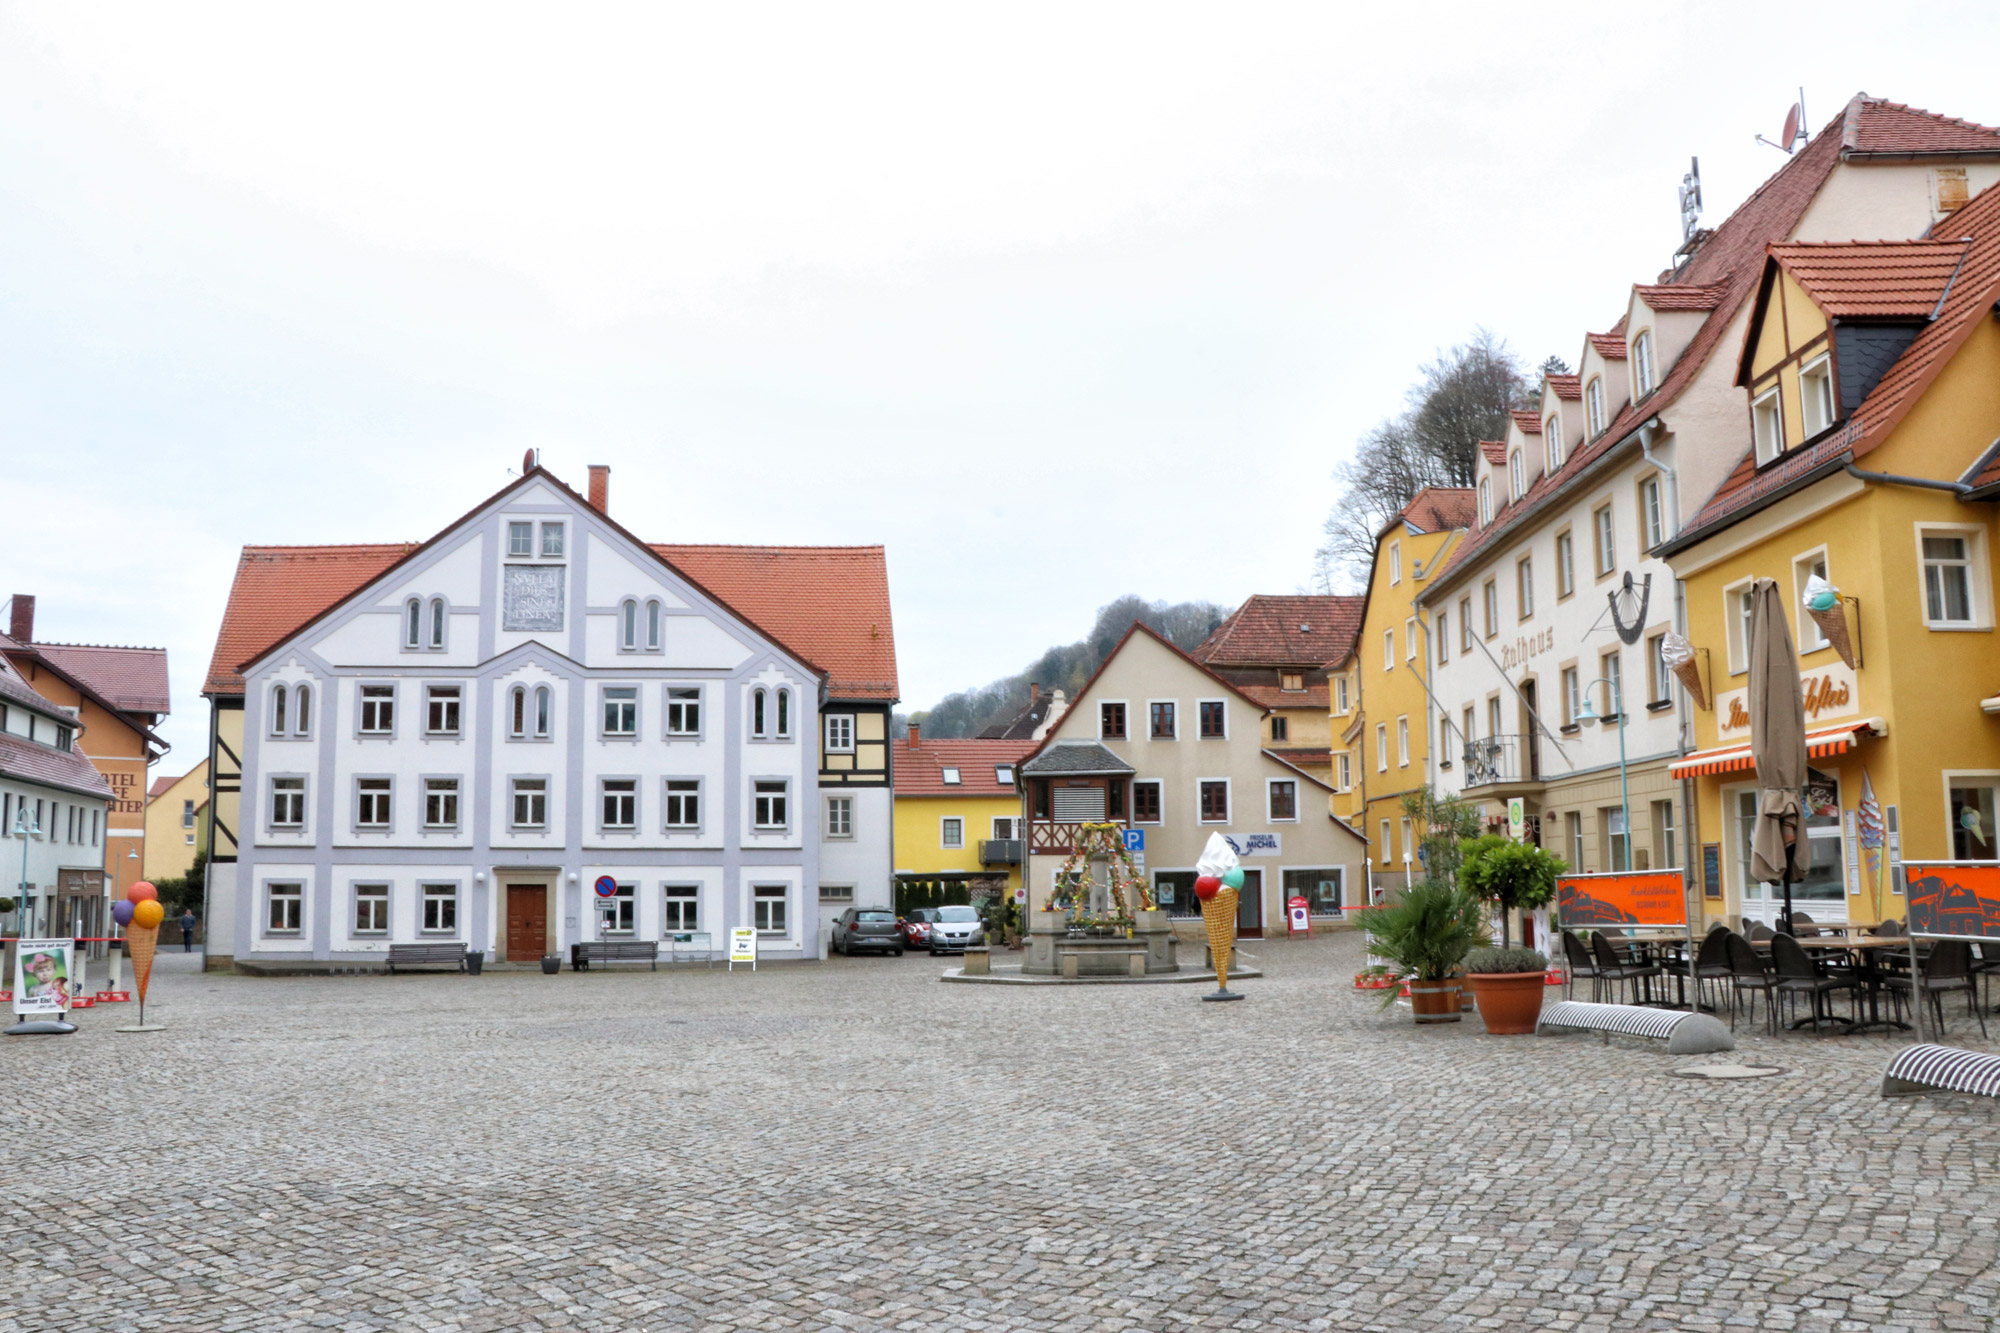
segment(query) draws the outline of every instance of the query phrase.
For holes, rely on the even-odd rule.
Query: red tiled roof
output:
[[[1525,434],[1538,435],[1542,433],[1542,421],[1537,411],[1526,409],[1516,409],[1510,412],[1515,426]]]
[[[1581,382],[1579,376],[1566,374],[1549,374],[1546,379],[1547,387],[1555,392],[1559,399],[1576,400],[1581,398]]]
[[[1794,279],[1831,319],[1863,317],[1929,319],[1971,245],[1967,239],[1941,240],[1777,244],[1770,247],[1770,257]]]
[[[1495,466],[1505,466],[1507,459],[1506,444],[1504,440],[1480,441],[1479,447],[1486,460]]]
[[[306,622],[346,599],[418,547],[414,542],[396,544],[244,547],[202,693],[237,694],[245,688],[239,667],[303,626]]]
[[[181,778],[172,776],[163,776],[154,779],[148,790],[148,799],[156,798],[162,795],[178,782]]]
[[[1715,309],[1729,296],[1729,287],[1725,284],[1706,286],[1685,286],[1670,284],[1636,284],[1634,291],[1654,311],[1706,311]]]
[[[939,797],[1012,797],[1018,794],[1014,786],[1000,784],[996,776],[996,765],[1016,766],[1037,747],[1033,740],[953,739],[922,738],[914,750],[905,739],[892,742],[893,789],[896,797],[934,796]],[[946,784],[942,771],[948,767],[958,768],[960,783]]]
[[[1476,514],[1476,495],[1473,487],[1453,488],[1432,486],[1420,490],[1397,516],[1403,520],[1413,524],[1427,534],[1470,527]]]
[[[885,550],[880,546],[751,546],[655,544],[650,548],[772,636],[806,655],[828,674],[827,691],[831,698],[895,701],[899,691]]]
[[[1858,95],[1849,102],[1842,119],[1842,150],[1848,156],[1974,153],[2000,155],[2000,130],[1900,104]]]
[[[92,797],[111,799],[112,793],[108,782],[80,750],[61,751],[8,733],[0,733],[0,774],[22,781],[52,786]]]
[[[1330,706],[1330,687],[1324,682],[1308,686],[1305,690],[1284,690],[1280,686],[1240,684],[1236,687],[1251,700],[1268,709],[1289,709],[1308,708],[1318,712],[1326,712]]]
[[[1211,666],[1322,666],[1345,659],[1359,628],[1366,598],[1360,595],[1252,595],[1189,655]]]
[[[31,649],[66,674],[76,678],[121,710],[165,714],[171,707],[165,648],[64,644],[34,642]]]
[[[1620,361],[1628,359],[1628,346],[1623,333],[1586,334],[1589,342],[1598,355],[1607,360]]]

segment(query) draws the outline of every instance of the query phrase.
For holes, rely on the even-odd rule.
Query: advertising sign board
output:
[[[1686,929],[1687,917],[1682,873],[1678,870],[1646,872],[1621,872],[1559,876],[1557,883],[1557,901],[1561,924],[1564,928],[1641,926]]]
[[[67,1012],[81,984],[81,974],[74,939],[23,939],[18,942],[13,983],[13,1009],[16,1014],[62,1015]]]
[[[737,927],[731,929],[728,968],[732,971],[739,962],[747,963],[755,971],[757,960],[757,933],[754,927]]]
[[[1917,862],[1904,862],[1908,930],[1911,935],[1976,940],[2000,940],[2000,863]]]

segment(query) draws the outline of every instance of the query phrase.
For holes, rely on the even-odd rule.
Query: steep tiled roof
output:
[[[906,739],[892,742],[893,791],[898,798],[916,796],[1012,797],[1018,792],[1012,784],[1003,785],[996,778],[996,767],[1002,765],[1015,766],[1036,747],[1034,741],[920,738],[919,746],[912,748]],[[943,770],[949,767],[957,768],[961,782],[955,785],[944,782]]]
[[[1427,534],[1470,527],[1476,514],[1476,495],[1473,488],[1427,487],[1417,493],[1399,514],[1400,518],[1413,524]]]
[[[781,642],[803,653],[828,674],[827,691],[832,698],[892,701],[900,697],[885,554],[881,546],[744,546],[659,544],[652,549]]]
[[[1621,361],[1628,359],[1628,346],[1623,333],[1587,334],[1587,339],[1597,354],[1607,360]]]
[[[247,546],[243,549],[202,693],[234,695],[245,688],[239,667],[370,582],[416,548],[414,543],[323,546]]]
[[[1506,444],[1504,440],[1480,441],[1479,447],[1486,460],[1494,466],[1504,466],[1507,460]]]
[[[5,662],[0,660],[0,699],[10,699],[17,704],[51,717],[66,716],[62,708],[36,691]]]
[[[33,650],[64,673],[78,679],[119,709],[135,712],[167,713],[171,705],[167,671],[167,656],[165,648],[131,647],[45,643],[37,641],[32,646]]]
[[[1656,311],[1704,311],[1713,310],[1727,299],[1730,293],[1728,285],[1722,284],[1707,286],[1684,286],[1669,284],[1640,284],[1634,289],[1650,308]]]
[[[1252,595],[1210,637],[1190,653],[1192,657],[1213,667],[1237,665],[1318,667],[1345,659],[1358,630],[1366,598],[1358,595]]]
[[[2000,155],[2000,131],[1970,122],[1879,99],[1858,96],[1849,102],[1842,120],[1842,149],[1848,156],[1971,153]]]
[[[148,799],[157,798],[173,787],[181,779],[171,776],[163,776],[154,779],[148,790]]]
[[[1538,412],[1531,409],[1515,409],[1510,413],[1515,426],[1525,434],[1540,435],[1542,431],[1542,422]]]
[[[1772,245],[1769,254],[1831,318],[1929,319],[1971,245],[1966,239]],[[1950,222],[1941,225],[1958,229]]]
[[[112,793],[107,781],[82,752],[57,750],[8,733],[0,733],[0,774],[17,780],[51,786],[93,797],[111,799]]]
[[[1098,741],[1056,740],[1045,742],[1046,749],[1022,765],[1022,772],[1034,774],[1061,773],[1131,773],[1136,770]]]
[[[1793,450],[1778,461],[1759,470],[1754,463],[1754,451],[1748,451],[1671,547],[1681,549],[1803,483],[1866,454],[1885,440],[2000,297],[2000,187],[1989,187],[1952,216],[1952,226],[1971,240],[1935,318],[1925,326],[1842,427],[1805,449]]]
[[[1007,720],[990,724],[981,731],[976,739],[995,740],[1032,740],[1035,730],[1040,727],[1054,705],[1056,690],[1042,690],[1037,686],[1031,686],[1031,700],[1027,706]]]
[[[1547,387],[1555,393],[1560,400],[1577,400],[1581,398],[1581,381],[1577,375],[1563,374],[1550,374],[1546,379]]]

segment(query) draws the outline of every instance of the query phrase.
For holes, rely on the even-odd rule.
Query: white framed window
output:
[[[1649,552],[1659,546],[1665,539],[1663,492],[1661,480],[1658,476],[1651,476],[1640,482],[1638,494],[1644,549]]]
[[[830,838],[850,838],[854,835],[853,822],[853,798],[849,796],[828,796],[826,807],[826,836]]]
[[[852,753],[854,749],[854,716],[847,714],[829,714],[824,718],[825,748],[830,753]]]
[[[1160,779],[1148,780],[1134,780],[1131,785],[1132,819],[1133,824],[1161,824],[1163,820],[1163,783]]]
[[[1518,618],[1523,621],[1532,617],[1534,613],[1532,557],[1523,557],[1517,563],[1517,584]]]
[[[1655,705],[1671,702],[1674,676],[1664,659],[1665,631],[1646,639],[1646,649],[1648,680],[1648,703]]]
[[[284,684],[275,685],[270,694],[270,723],[269,734],[274,737],[281,737],[286,735],[289,729],[289,690]]]
[[[1198,736],[1203,739],[1227,739],[1227,716],[1226,701],[1218,699],[1197,700]]]
[[[1525,465],[1522,451],[1517,449],[1509,457],[1510,502],[1518,503],[1526,493]]]
[[[1984,628],[1991,625],[1991,599],[1986,577],[1985,535],[1983,529],[1972,525],[1920,525],[1916,530],[1922,573],[1922,602],[1925,625],[1932,629]]]
[[[1299,818],[1298,786],[1296,780],[1283,778],[1267,779],[1267,822],[1297,822]]]
[[[664,615],[662,605],[658,600],[649,600],[646,604],[646,647],[648,652],[658,652],[663,650],[663,627]]]
[[[533,542],[533,526],[531,522],[516,521],[508,523],[508,553],[510,557],[523,558],[530,558],[534,555]]]
[[[668,687],[666,694],[666,731],[669,736],[684,737],[701,735],[702,690],[698,687]]]
[[[1792,603],[1795,615],[1795,636],[1799,653],[1804,654],[1828,646],[1829,642],[1820,626],[1807,610],[1804,600],[1805,587],[1810,577],[1816,575],[1823,580],[1827,578],[1826,548],[1823,546],[1795,557],[1792,562],[1793,580]]]
[[[1473,648],[1473,623],[1471,599],[1468,597],[1460,599],[1458,606],[1460,633],[1460,655],[1470,656]]]
[[[293,734],[301,739],[311,735],[313,690],[310,685],[302,683],[297,685],[294,694],[294,723]]]
[[[303,884],[296,882],[274,882],[266,885],[266,935],[299,935],[302,927]]]
[[[1651,806],[1654,843],[1654,868],[1662,870],[1678,868],[1680,860],[1675,831],[1674,804],[1672,800],[1654,801]]]
[[[1544,421],[1545,464],[1546,470],[1552,477],[1561,467],[1564,460],[1564,440],[1560,415],[1553,414]]]
[[[1394,633],[1393,628],[1383,630],[1383,670],[1388,671],[1394,670]]]
[[[948,816],[940,819],[940,847],[947,850],[957,850],[964,848],[964,823],[962,817]]]
[[[387,935],[389,928],[389,885],[385,883],[355,884],[353,891],[354,914],[351,933],[357,936]]]
[[[405,602],[404,617],[404,648],[413,650],[422,647],[422,604],[420,598],[412,597]]]
[[[1399,822],[1403,861],[1406,866],[1411,864],[1414,860],[1414,855],[1417,850],[1413,833],[1412,820],[1408,817],[1403,817]]]
[[[451,934],[457,931],[457,916],[458,886],[453,883],[426,883],[421,886],[421,932],[427,934]]]
[[[636,932],[636,885],[629,882],[615,882],[612,895],[600,907],[603,932],[607,935],[629,936]]]
[[[1149,738],[1155,740],[1177,740],[1177,700],[1149,700],[1148,704],[1149,712]]]
[[[663,888],[664,911],[663,916],[663,928],[666,933],[689,932],[699,930],[699,884],[665,884]]]
[[[548,779],[519,777],[510,780],[511,810],[510,827],[521,830],[538,830],[547,828],[547,801]]]
[[[1376,728],[1377,770],[1385,774],[1388,770],[1388,728],[1386,723],[1378,723]]]
[[[1616,570],[1615,532],[1611,505],[1607,502],[1593,509],[1592,520],[1594,544],[1595,574],[1602,579]]]
[[[302,776],[274,776],[270,781],[270,827],[274,829],[301,829],[304,823],[306,779]]]
[[[625,738],[636,737],[638,730],[638,689],[630,686],[607,686],[602,688],[602,735],[606,737]]]
[[[537,739],[548,739],[552,733],[552,692],[549,686],[538,686],[534,692],[535,718],[535,735]]]
[[[1408,766],[1410,759],[1410,731],[1407,714],[1397,717],[1397,745],[1399,766]]]
[[[431,829],[456,829],[459,824],[460,781],[456,777],[424,778],[424,826]]]
[[[760,935],[786,935],[788,928],[788,908],[789,886],[785,884],[758,884],[753,887],[753,925]]]
[[[191,798],[183,801],[183,810],[181,825],[184,829],[193,829],[195,822],[195,803]],[[4,830],[0,830],[0,834],[4,834]]]
[[[639,645],[639,607],[636,599],[628,598],[621,602],[619,610],[620,640],[620,650],[628,652],[636,651]]]
[[[1449,613],[1441,610],[1437,614],[1435,625],[1435,633],[1438,664],[1443,665],[1449,662]]]
[[[1636,388],[1636,397],[1642,398],[1651,393],[1656,386],[1653,343],[1649,330],[1641,330],[1631,343],[1631,361]]]
[[[1402,563],[1400,541],[1392,541],[1389,548],[1390,558],[1390,581],[1392,586],[1399,584],[1402,578]]]
[[[1602,376],[1594,376],[1585,388],[1585,399],[1588,433],[1593,440],[1603,432],[1607,424],[1605,393]]]
[[[1801,405],[1804,439],[1811,439],[1834,425],[1836,411],[1831,372],[1830,355],[1823,355],[1801,367],[1800,374]]]
[[[751,697],[751,733],[753,737],[764,738],[768,736],[769,708],[769,699],[767,690],[760,687],[752,690]]]
[[[1099,705],[1099,739],[1128,739],[1128,721],[1127,700],[1104,700]]]
[[[1417,642],[1416,621],[1414,617],[1408,617],[1404,623],[1405,661],[1415,661],[1417,657]]]
[[[1942,775],[1945,787],[1948,843],[1953,861],[1992,861],[2000,858],[2000,827],[1996,827],[1996,814],[2000,814],[2000,776],[1990,772],[1946,770]]]
[[[455,736],[460,734],[461,720],[462,686],[454,685],[426,685],[426,734],[433,736]]]
[[[361,685],[359,689],[360,700],[359,731],[361,735],[384,736],[394,735],[395,688],[390,685]]]
[[[601,810],[601,828],[607,830],[634,830],[637,826],[637,812],[636,808],[637,780],[629,778],[602,778],[600,782]]]
[[[1599,676],[1608,683],[1604,686],[1604,703],[1600,714],[1608,719],[1618,716],[1625,708],[1622,680],[1622,653],[1615,648],[1602,654],[1599,663]]]
[[[1497,633],[1499,621],[1498,610],[1497,581],[1489,579],[1482,586],[1484,629],[1485,638],[1493,638]]]
[[[356,779],[356,798],[354,822],[357,829],[381,832],[392,828],[393,812],[393,777],[361,777]]]
[[[1014,786],[1016,779],[1014,766],[1010,764],[995,765],[995,777],[996,785],[1003,787],[1010,787]]]
[[[1499,695],[1495,694],[1488,697],[1487,702],[1487,720],[1489,737],[1498,739],[1502,734],[1502,707]]]
[[[528,692],[525,686],[517,685],[508,690],[508,731],[510,738],[521,739],[526,736],[529,723]]]
[[[1477,482],[1477,503],[1479,523],[1483,527],[1492,522],[1492,510],[1490,478],[1482,477]]]
[[[1476,738],[1476,709],[1471,705],[1465,705],[1462,710],[1462,717],[1461,734],[1464,741],[1469,742]]]
[[[1344,715],[1350,711],[1348,678],[1344,672],[1333,678],[1334,707],[1337,713]]]
[[[940,771],[941,775],[941,782],[945,785],[962,785],[961,769],[956,766],[943,766]]]
[[[1557,534],[1555,541],[1556,567],[1558,582],[1558,601],[1563,600],[1574,594],[1575,588],[1573,533],[1566,529]]]
[[[754,782],[754,799],[753,803],[754,827],[761,831],[783,830],[788,826],[788,806],[789,782],[785,779],[759,779]]]
[[[1230,784],[1229,779],[1201,779],[1197,782],[1199,822],[1203,824],[1227,824],[1230,819]]]
[[[1351,752],[1343,750],[1335,754],[1336,789],[1343,792],[1352,790],[1352,775]]]
[[[443,649],[446,645],[447,615],[446,603],[440,598],[433,598],[429,606],[430,617],[429,638],[429,646],[433,649]]]
[[[1726,587],[1723,594],[1725,605],[1725,623],[1729,668],[1732,674],[1745,672],[1748,668],[1748,654],[1753,607],[1753,580],[1744,579]]]
[[[546,557],[562,557],[565,553],[565,525],[561,522],[544,522],[541,526],[541,556]]]
[[[781,739],[788,738],[792,735],[791,716],[792,692],[786,688],[779,688],[776,692],[776,736]]]
[[[667,830],[681,832],[699,829],[701,825],[701,781],[697,778],[670,778],[665,780],[664,809],[664,825]]]
[[[1567,666],[1560,670],[1560,688],[1562,703],[1562,725],[1567,727],[1580,725],[1576,719],[1581,711],[1580,670],[1575,666]]]
[[[1780,389],[1774,387],[1752,402],[1753,434],[1756,462],[1761,465],[1770,462],[1783,452],[1784,444]]]
[[[1380,822],[1379,831],[1379,837],[1377,845],[1381,863],[1385,868],[1392,863],[1393,842],[1391,830],[1391,821],[1384,817]]]
[[[1002,817],[996,816],[991,818],[991,839],[998,841],[1015,840],[1021,837],[1020,826],[1021,822],[1018,817]]]

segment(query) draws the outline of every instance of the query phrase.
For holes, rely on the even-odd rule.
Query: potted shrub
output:
[[[1538,847],[1498,835],[1488,835],[1463,844],[1458,883],[1480,897],[1496,904],[1500,910],[1503,947],[1511,943],[1509,913],[1514,910],[1529,911],[1546,905],[1555,898],[1557,877],[1568,869],[1565,862]]]
[[[559,972],[561,959],[559,954],[551,954],[541,957],[541,970],[546,975],[555,975]]]
[[[1489,1035],[1530,1035],[1536,1030],[1544,992],[1544,976],[1549,963],[1540,951],[1524,948],[1489,947],[1472,950],[1464,960],[1466,974],[1476,996],[1478,1010]]]
[[[1409,992],[1416,1023],[1455,1022],[1460,1018],[1459,986],[1449,977],[1473,948],[1487,942],[1482,900],[1474,894],[1438,881],[1425,879],[1383,905],[1358,911],[1362,926],[1370,935],[1370,952],[1395,964],[1408,978]],[[1394,1002],[1398,993],[1392,989],[1385,995],[1384,1008]]]

